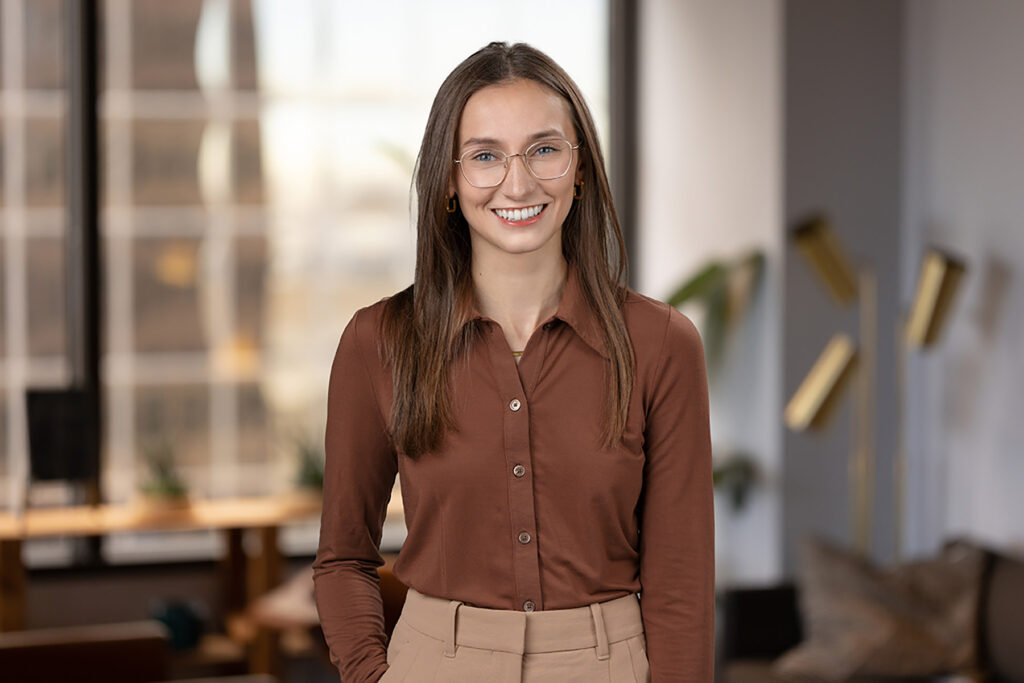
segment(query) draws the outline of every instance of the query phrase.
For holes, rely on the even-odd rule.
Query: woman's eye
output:
[[[545,155],[557,151],[553,146],[547,145],[543,145],[535,150],[533,153],[534,156]]]
[[[487,150],[483,150],[476,153],[471,156],[471,160],[476,162],[487,163],[497,160],[497,157],[491,152]]]

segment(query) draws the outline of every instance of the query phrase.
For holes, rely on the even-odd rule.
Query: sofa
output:
[[[943,647],[918,641],[908,644],[886,643],[891,650],[888,664],[894,671],[885,673],[883,664],[868,665],[872,655],[860,650],[861,661],[836,669],[836,662],[851,657],[849,643],[857,641],[860,634],[850,632],[874,622],[838,617],[858,601],[835,594],[847,589],[835,577],[844,573],[855,576],[851,593],[860,593],[871,609],[864,613],[876,616],[898,600],[887,596],[885,584],[891,585],[896,572],[873,567],[849,553],[826,545],[824,556],[820,539],[813,540],[818,558],[810,569],[820,574],[815,585],[804,585],[809,564],[805,561],[801,583],[725,589],[720,598],[719,617],[723,622],[719,631],[716,680],[722,683],[776,683],[843,680],[860,682],[933,681],[983,681],[987,683],[1024,683],[1024,558],[958,539],[962,558],[964,543],[970,543],[977,559],[971,574],[960,573],[961,580],[970,582],[960,597],[971,603],[969,613],[961,608],[956,616],[965,627],[959,632],[948,629],[940,634],[958,633]],[[814,631],[831,630],[824,649],[820,641],[815,645],[817,660],[800,654],[816,636]],[[937,628],[939,619],[925,619],[922,628]],[[919,671],[908,675],[917,655]],[[829,653],[828,642],[835,643],[836,653]],[[929,653],[927,646],[947,651]],[[959,655],[951,657],[949,650],[960,650]],[[916,573],[910,587],[923,575]],[[939,663],[957,661],[956,665]]]

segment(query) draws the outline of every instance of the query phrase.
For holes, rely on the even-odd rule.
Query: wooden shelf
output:
[[[210,528],[251,528],[271,526],[314,519],[321,511],[322,499],[318,494],[292,493],[276,496],[192,501],[186,504],[129,504],[29,509],[19,516],[9,513],[0,513],[0,539],[23,539],[58,536],[88,536],[119,532],[154,530],[188,530]]]

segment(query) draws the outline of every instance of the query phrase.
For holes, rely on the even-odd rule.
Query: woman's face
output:
[[[508,254],[524,254],[547,250],[561,254],[561,228],[573,201],[573,185],[581,177],[577,150],[572,152],[572,162],[566,174],[553,180],[538,180],[527,169],[521,156],[510,159],[508,173],[500,185],[489,188],[472,187],[458,168],[454,169],[448,192],[457,194],[460,207],[469,225],[474,256],[485,251]],[[470,149],[485,147],[509,154],[518,154],[540,139],[562,138],[577,146],[570,105],[554,91],[532,80],[517,80],[510,83],[488,86],[474,93],[466,103],[459,124],[457,158]],[[526,217],[517,221],[506,212],[527,209]],[[543,207],[539,215],[530,215],[537,207]]]

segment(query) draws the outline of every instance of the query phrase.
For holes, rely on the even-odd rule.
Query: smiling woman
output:
[[[561,229],[573,201],[573,186],[583,178],[574,150],[580,145],[566,136],[576,137],[568,103],[552,90],[531,80],[519,79],[508,83],[489,86],[478,91],[469,98],[463,111],[459,127],[460,173],[454,174],[449,186],[449,194],[456,197],[469,227],[474,262],[480,272],[495,272],[495,259],[501,260],[512,254],[529,255],[533,262],[556,262],[561,252]],[[511,346],[521,348],[513,330]],[[492,147],[477,147],[483,139]],[[512,154],[513,149],[523,149],[522,153]]]
[[[417,163],[417,259],[414,285],[357,311],[341,335],[330,377],[323,514],[314,574],[316,602],[331,657],[345,681],[659,681],[713,680],[714,526],[707,388],[702,343],[694,325],[676,309],[626,288],[626,257],[593,120],[575,82],[546,55],[525,44],[490,43],[457,66],[440,87],[429,115]],[[390,643],[386,643],[377,575],[381,527],[395,474],[399,471],[408,533],[393,572],[410,590]]]

